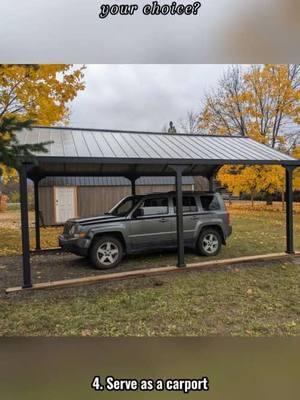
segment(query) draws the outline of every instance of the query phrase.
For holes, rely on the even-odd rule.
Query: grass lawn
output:
[[[92,335],[113,336],[131,335],[164,336],[234,335],[249,336],[282,335],[300,335],[300,264],[289,262],[272,262],[244,268],[238,266],[217,271],[201,272],[149,278],[59,290],[28,293],[0,297],[0,335],[75,335],[88,336]],[[285,251],[285,238],[284,215],[277,207],[268,209],[258,206],[250,213],[247,206],[233,205],[231,211],[234,232],[228,243],[219,256],[221,258]],[[20,240],[17,214],[9,213],[0,219],[0,256],[20,254]],[[141,257],[132,257],[124,262],[124,268],[175,264],[176,254],[163,255],[149,255]],[[48,228],[42,231],[43,246],[56,245],[56,237],[61,228]],[[296,248],[300,250],[300,213],[295,214],[295,234]],[[197,255],[189,253],[187,257],[188,262],[199,260]]]
[[[175,275],[74,288],[72,289],[30,293],[31,295],[21,298],[16,297],[0,299],[0,335],[41,335],[122,336],[126,335],[141,336],[181,336],[220,335],[241,336],[300,335],[300,304],[299,299],[300,265],[276,263],[272,267],[267,266]]]

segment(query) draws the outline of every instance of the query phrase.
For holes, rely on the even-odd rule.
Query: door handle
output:
[[[201,218],[198,216],[194,216],[190,218],[193,220],[198,220]]]
[[[166,218],[162,218],[158,221],[163,223],[167,222],[167,219]]]

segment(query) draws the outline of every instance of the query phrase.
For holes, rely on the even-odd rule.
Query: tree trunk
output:
[[[282,202],[282,211],[284,211],[285,207],[285,195],[284,190],[281,194]]]
[[[273,205],[272,196],[268,193],[267,192],[266,199],[266,205]]]
[[[252,191],[251,196],[251,204],[253,208],[254,206],[254,194]]]

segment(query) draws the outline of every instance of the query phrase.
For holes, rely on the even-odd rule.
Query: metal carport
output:
[[[300,161],[249,138],[241,136],[225,136],[174,134],[147,132],[84,129],[65,127],[34,127],[33,129],[20,131],[17,136],[21,144],[32,143],[53,142],[47,146],[49,152],[45,154],[37,153],[35,163],[22,162],[18,169],[20,180],[22,237],[23,263],[23,288],[28,288],[32,286],[30,259],[27,184],[28,177],[34,182],[35,200],[36,249],[40,249],[39,208],[38,187],[39,181],[48,176],[124,176],[132,181],[132,193],[135,194],[135,180],[142,176],[176,176],[177,219],[178,267],[185,267],[184,252],[182,200],[182,176],[205,176],[212,182],[213,177],[220,167],[226,164],[239,165],[282,165],[286,171],[286,253],[294,254],[293,231],[293,190],[292,186],[293,170],[300,165]]]

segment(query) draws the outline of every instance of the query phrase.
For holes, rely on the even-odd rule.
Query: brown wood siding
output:
[[[49,226],[50,225],[54,225],[55,223],[55,214],[54,209],[55,205],[54,192],[54,188],[52,187],[40,187],[39,189],[40,203],[40,210],[42,213],[44,220],[45,225]]]
[[[114,186],[108,187],[102,186],[100,187],[78,187],[78,212],[81,217],[100,215],[108,211],[119,201],[124,197],[131,194],[131,188],[126,186]],[[137,194],[141,194],[157,192],[166,192],[175,190],[175,185],[150,185],[148,186],[137,186],[136,189]],[[183,190],[192,190],[192,185],[184,185]]]
[[[87,217],[100,215],[108,211],[119,201],[124,197],[131,194],[131,188],[127,186],[82,186],[77,188],[77,209],[79,217]],[[40,209],[43,213],[44,219],[46,225],[56,225],[55,216],[55,208],[54,187],[39,187],[40,199]],[[166,192],[175,190],[175,185],[149,185],[147,186],[137,186],[136,188],[137,194],[141,194],[157,192]],[[183,185],[183,190],[193,190],[193,185]]]
[[[111,187],[100,186],[96,187],[87,187],[78,187],[78,214],[82,217],[86,217],[98,215],[102,214],[105,212],[109,211],[113,204],[117,203],[121,198],[130,194],[129,188],[127,186]]]

